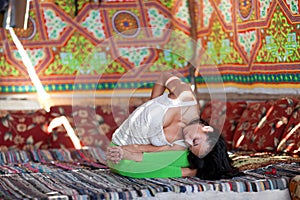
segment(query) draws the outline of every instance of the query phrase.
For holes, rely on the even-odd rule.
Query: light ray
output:
[[[82,147],[82,146],[79,139],[75,133],[74,129],[73,129],[68,120],[65,116],[61,116],[53,119],[50,123],[48,127],[48,131],[49,133],[52,132],[53,129],[59,126],[63,125],[67,132],[67,133],[71,140],[76,150],[77,149],[81,149]]]
[[[48,93],[45,90],[39,78],[31,61],[28,55],[20,41],[14,31],[13,28],[8,28],[9,31],[14,43],[16,46],[21,56],[23,64],[26,66],[28,74],[31,80],[37,91],[38,99],[39,102],[42,108],[44,108],[48,113],[50,110],[50,97]]]

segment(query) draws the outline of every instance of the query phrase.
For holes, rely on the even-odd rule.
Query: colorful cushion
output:
[[[74,129],[76,133],[81,141],[83,146],[95,146],[93,147],[107,146],[109,142],[110,142],[106,136],[106,134],[109,129],[109,125],[105,123],[101,123],[103,122],[103,117],[96,113],[97,112],[97,108],[92,107],[88,106],[74,106],[72,110],[72,117],[74,121]]]
[[[0,114],[1,121],[0,126],[0,150],[17,149],[45,149],[49,147],[49,144],[47,130],[47,113],[43,110],[38,110],[36,111],[1,111]]]
[[[116,128],[128,117],[129,113],[133,111],[134,107],[129,107],[128,110],[125,109],[120,106],[104,105],[95,107],[85,106],[74,106],[65,105],[61,106],[55,106],[51,107],[50,113],[50,117],[49,122],[56,117],[63,116],[67,118],[70,124],[73,128],[77,136],[80,140],[83,146],[92,146],[94,147],[107,146],[111,139],[111,137]],[[73,148],[74,146],[64,127],[63,126],[59,126],[52,131],[50,135],[50,140],[51,148]]]
[[[51,148],[74,148],[74,146],[72,141],[68,135],[66,130],[64,126],[61,125],[56,128],[53,129],[53,130],[49,135],[50,140]],[[72,115],[72,106],[52,106],[49,113],[49,122],[50,124],[51,120],[57,117],[64,116],[67,118],[70,124],[73,128],[75,127],[73,118],[71,117]]]
[[[275,101],[250,103],[247,107],[243,114],[241,118],[235,133],[233,143],[235,149],[239,149],[251,151],[275,151],[278,145],[284,129],[292,113],[297,102],[296,100],[289,98],[284,98]]]
[[[284,152],[292,154],[299,154],[300,148],[299,150],[300,144],[300,101],[295,108],[283,133],[282,138],[278,146],[277,151],[280,152]]]
[[[98,147],[104,145],[108,145],[109,141],[105,134],[107,133],[110,127],[106,124],[102,123],[104,116],[102,117],[96,113],[98,109],[93,107],[87,106],[53,106],[50,111],[51,119],[61,116],[65,116],[68,120],[74,131],[76,135],[80,140],[83,146],[96,146]],[[73,142],[67,133],[65,127],[61,125],[54,129],[51,133],[51,148],[74,148]]]
[[[107,105],[103,106],[98,106],[96,109],[97,118],[99,126],[99,132],[104,135],[111,141],[112,135],[114,132],[122,123],[129,115],[134,109],[134,107],[125,108],[120,106],[116,106]]]
[[[223,101],[214,101],[212,102],[207,104],[203,110],[201,114],[201,118],[207,121],[213,126],[219,129],[224,137],[225,141],[226,141],[228,150],[230,150],[232,146],[232,141],[235,130],[241,116],[247,105],[248,104],[244,101],[234,102],[228,102],[224,103]],[[212,113],[212,108],[213,110],[214,113]]]
[[[211,102],[208,102],[202,107],[200,116],[201,118],[209,123],[210,123],[211,118],[211,114],[212,106]]]

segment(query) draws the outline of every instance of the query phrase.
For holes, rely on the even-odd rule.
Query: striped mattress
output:
[[[138,179],[121,176],[113,173],[106,167],[104,152],[99,148],[90,148],[81,150],[65,149],[37,150],[25,151],[14,151],[0,152],[0,199],[29,199],[33,198],[38,199],[132,199],[144,197],[154,197],[159,193],[175,192],[176,193],[196,193],[208,191],[232,192],[259,192],[269,190],[284,190],[288,188],[292,178],[300,174],[300,166],[297,160],[286,162],[281,161],[267,165],[257,168],[244,170],[245,175],[231,179],[227,179],[215,181],[201,180],[195,177],[183,178],[170,178],[166,179],[158,178],[148,179],[150,178]]]

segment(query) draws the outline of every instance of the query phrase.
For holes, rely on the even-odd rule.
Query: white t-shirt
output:
[[[122,146],[122,145],[139,144],[151,144],[155,146],[172,145],[166,140],[163,128],[164,115],[169,108],[178,107],[189,106],[196,105],[196,101],[182,102],[175,99],[170,99],[165,92],[164,94],[158,97],[148,101],[137,108],[133,112],[121,125],[114,133],[112,137],[112,142],[117,145]],[[181,143],[184,141],[176,141],[174,143]]]

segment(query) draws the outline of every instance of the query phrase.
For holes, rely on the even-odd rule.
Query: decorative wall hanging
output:
[[[28,29],[16,29],[15,31],[29,55],[37,73],[46,90],[50,93],[70,94],[75,91],[82,92],[90,91],[98,95],[111,94],[118,88],[120,92],[129,90],[149,92],[155,77],[163,70],[174,69],[189,79],[189,61],[193,54],[190,30],[191,22],[189,12],[188,0],[160,1],[151,0],[145,1],[107,1],[95,2],[78,0],[76,10],[73,2],[58,0],[54,2],[34,0],[30,4],[30,13]],[[207,0],[195,1],[194,9],[197,26],[197,38],[198,58],[193,64],[197,66],[196,75],[197,85],[200,91],[206,91],[207,83],[213,84],[217,90],[221,87],[228,91],[236,92],[281,93],[294,93],[299,92],[300,68],[300,26],[299,3],[295,0],[260,1]],[[0,55],[0,92],[5,94],[20,93],[32,93],[36,92],[29,78],[20,56],[7,30],[1,28]]]

